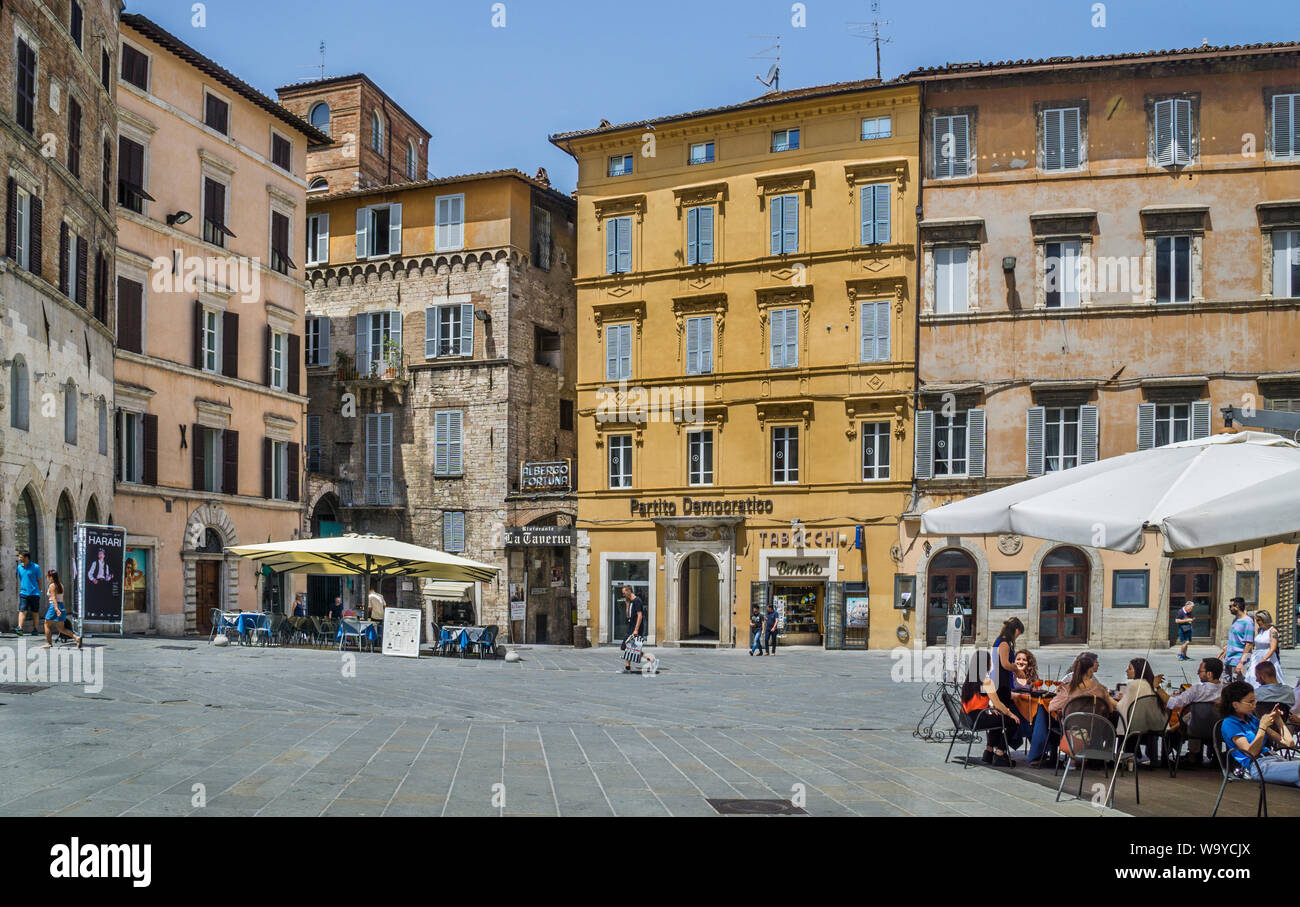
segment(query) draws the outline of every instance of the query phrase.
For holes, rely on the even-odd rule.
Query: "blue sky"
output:
[[[766,0],[658,0],[654,4],[582,0],[504,0],[505,27],[493,27],[493,0],[275,0],[206,0],[206,26],[194,28],[191,0],[128,0],[128,12],[143,13],[272,97],[277,86],[318,76],[319,42],[326,41],[326,75],[364,71],[433,134],[429,165],[435,176],[511,167],[530,173],[545,165],[555,186],[569,192],[577,175],[572,159],[546,142],[551,133],[594,127],[603,117],[614,123],[739,102],[764,92],[755,77],[771,64],[750,58],[772,43],[753,34],[781,34],[783,89],[874,76],[874,45],[851,34],[848,24],[872,19],[869,0],[805,0],[803,27],[793,25],[795,3]],[[1220,0],[1111,0],[1104,4],[1105,27],[1093,26],[1095,0],[1005,0],[996,4],[972,0],[881,0],[881,19],[888,20],[882,63],[884,77],[945,62],[1109,53],[1215,44],[1252,43],[1300,39],[1295,0],[1231,3]]]

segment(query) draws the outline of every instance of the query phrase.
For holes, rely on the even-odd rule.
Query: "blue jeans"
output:
[[[1261,756],[1257,760],[1259,771],[1252,765],[1250,773],[1252,779],[1258,780],[1261,774],[1265,783],[1276,783],[1300,786],[1300,762],[1288,760],[1284,760],[1277,756]]]
[[[1040,758],[1046,749],[1049,737],[1050,723],[1048,714],[1045,708],[1039,708],[1035,714],[1032,724],[1021,716],[1019,721],[1021,738],[1029,737],[1030,745],[1027,760],[1031,762]]]
[[[751,653],[757,650],[761,652],[763,647],[763,632],[761,626],[760,628],[753,630],[751,634],[751,644],[750,649]]]
[[[777,639],[778,631],[774,628],[765,632],[765,641],[767,654],[775,654],[775,650],[777,643]]]

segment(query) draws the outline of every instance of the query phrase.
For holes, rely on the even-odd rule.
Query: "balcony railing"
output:
[[[404,482],[396,481],[390,476],[368,476],[363,482],[342,481],[337,484],[341,507],[400,508],[406,506],[406,487]]]

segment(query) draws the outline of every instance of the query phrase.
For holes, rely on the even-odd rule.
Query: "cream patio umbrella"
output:
[[[229,547],[228,551],[261,564],[276,572],[363,575],[374,580],[392,577],[418,577],[461,582],[492,581],[500,571],[497,567],[387,537],[367,534],[347,534],[339,536],[284,541]]]

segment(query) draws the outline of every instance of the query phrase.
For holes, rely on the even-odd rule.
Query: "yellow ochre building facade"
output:
[[[750,605],[774,601],[782,618],[782,643],[858,648],[891,645],[899,515],[906,510],[912,478],[910,426],[914,383],[918,89],[870,80],[779,92],[727,107],[553,136],[551,141],[578,160],[577,350],[578,508],[576,599],[578,623],[593,644],[615,644],[629,632],[620,587],[628,583],[646,600],[651,645],[748,646]]]

